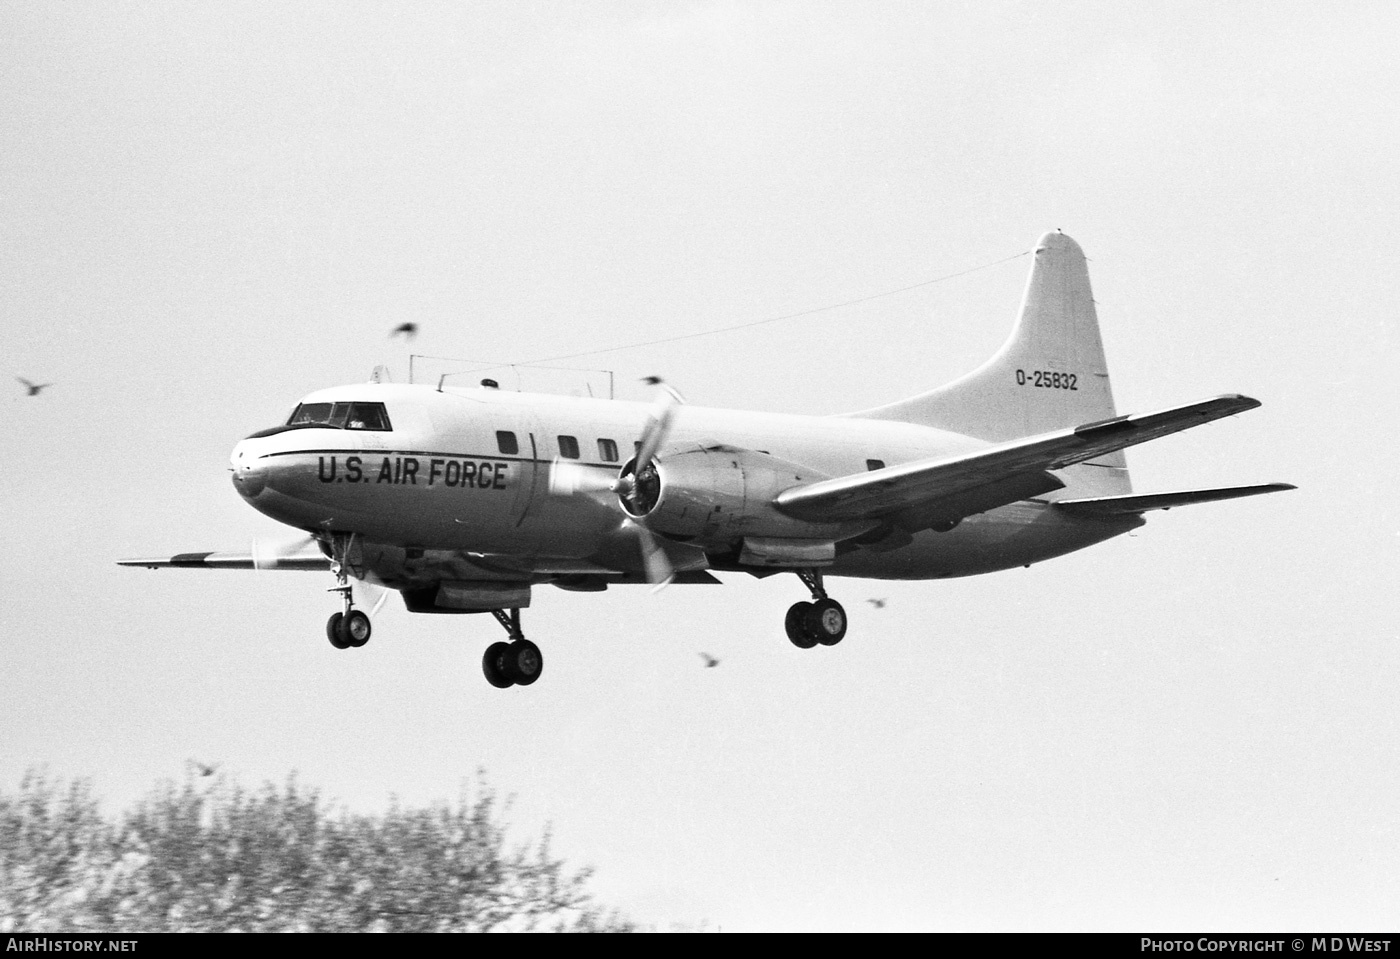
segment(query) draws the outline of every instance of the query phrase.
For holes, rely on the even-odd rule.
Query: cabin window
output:
[[[867,469],[871,471],[877,470],[885,468],[886,465],[884,461],[879,459],[867,459],[866,462]]]
[[[617,462],[619,458],[617,444],[614,440],[599,438],[597,442],[599,456],[603,461],[610,462]]]
[[[576,459],[580,458],[580,452],[578,442],[575,437],[566,435],[559,435],[557,438],[560,455],[565,458]]]
[[[512,455],[518,453],[519,449],[519,445],[515,434],[510,431],[497,431],[496,435],[499,451],[503,454]]]

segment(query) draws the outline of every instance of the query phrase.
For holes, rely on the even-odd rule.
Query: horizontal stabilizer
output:
[[[1112,496],[1059,501],[1054,504],[1057,508],[1079,515],[1094,516],[1110,516],[1139,513],[1159,509],[1165,510],[1180,506],[1238,498],[1280,491],[1296,489],[1294,485],[1283,483],[1136,495]]]

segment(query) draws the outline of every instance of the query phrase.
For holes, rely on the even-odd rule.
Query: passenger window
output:
[[[597,442],[599,457],[606,462],[617,462],[619,458],[618,451],[618,447],[615,441],[611,439],[604,439],[600,438]]]
[[[514,433],[510,431],[497,431],[496,434],[499,451],[503,454],[515,454],[519,452],[519,447],[517,439]]]
[[[866,461],[867,469],[872,471],[885,468],[885,461],[878,459],[867,459]]]
[[[563,458],[576,459],[580,458],[580,452],[578,442],[575,437],[566,435],[559,435],[557,438],[560,454]]]

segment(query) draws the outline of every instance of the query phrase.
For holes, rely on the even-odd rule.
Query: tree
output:
[[[291,776],[284,786],[247,790],[220,779],[206,788],[190,777],[180,786],[165,782],[115,821],[104,820],[87,782],[60,784],[30,772],[15,797],[0,793],[0,931],[482,931],[503,930],[632,931],[633,924],[598,907],[584,888],[592,870],[570,871],[550,853],[549,830],[536,842],[511,846],[503,816],[507,809],[483,780],[454,803],[414,809],[394,804],[381,816],[338,812]]]

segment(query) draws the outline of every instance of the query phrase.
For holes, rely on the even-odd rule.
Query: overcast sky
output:
[[[522,839],[552,822],[557,853],[595,869],[596,896],[651,927],[744,930],[980,929],[1273,930],[1392,928],[1400,917],[1397,679],[1397,221],[1400,191],[1395,4],[1235,3],[182,3],[6,2],[0,17],[0,372],[54,385],[6,399],[5,535],[0,606],[0,788],[12,790],[29,767],[89,778],[114,812],[197,757],[248,786],[297,774],[352,810],[452,799],[480,768],[506,794]],[[1128,451],[1138,492],[1283,480],[1298,491],[1154,514],[1137,533],[1030,569],[931,583],[831,582],[853,621],[840,647],[797,651],[782,634],[785,608],[806,595],[795,576],[589,595],[539,587],[524,622],[548,661],[537,686],[499,691],[481,678],[481,650],[505,634],[487,617],[412,616],[391,601],[364,650],[337,652],[324,640],[329,574],[120,569],[118,557],[230,548],[283,535],[231,489],[226,457],[239,437],[281,421],[303,393],[365,379],[378,362],[406,381],[409,348],[388,331],[412,320],[418,353],[510,363],[616,347],[811,310],[986,266],[913,291],[732,333],[580,357],[570,365],[615,371],[619,397],[644,398],[639,376],[663,374],[695,404],[823,414],[866,408],[937,386],[984,361],[1011,326],[1036,238],[1059,227],[1086,249],[1120,412],[1148,411],[1231,391],[1260,398],[1262,409]],[[502,383],[573,392],[581,375],[506,371]]]

